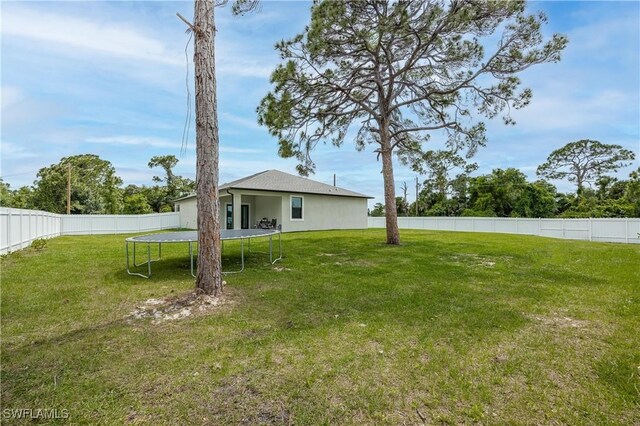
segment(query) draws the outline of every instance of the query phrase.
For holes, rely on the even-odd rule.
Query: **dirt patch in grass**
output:
[[[169,321],[179,320],[212,312],[218,310],[222,305],[229,304],[229,300],[223,297],[214,297],[193,292],[188,293],[175,296],[171,296],[160,299],[151,298],[137,305],[133,311],[126,317],[129,322],[137,320],[151,319],[153,324],[158,324]]]
[[[284,403],[280,401],[270,399],[266,396],[243,375],[237,375],[225,379],[213,392],[210,405],[211,413],[215,420],[230,420],[228,417],[229,413],[242,413],[240,418],[234,419],[236,424],[258,424],[262,425],[279,424],[292,424],[291,416]]]
[[[563,315],[560,313],[555,313],[548,316],[537,315],[533,315],[530,317],[543,325],[551,327],[564,328],[585,328],[590,326],[590,322],[585,320],[580,320],[572,318],[568,316]]]
[[[440,259],[446,262],[457,264],[464,264],[468,266],[474,267],[478,267],[491,268],[495,267],[497,263],[506,263],[513,259],[511,256],[504,256],[490,257],[473,254],[459,254],[455,255],[441,257]]]

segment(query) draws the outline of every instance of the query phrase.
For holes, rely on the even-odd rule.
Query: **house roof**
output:
[[[286,173],[276,170],[268,170],[230,182],[225,183],[219,187],[220,191],[235,189],[242,189],[260,191],[287,192],[309,194],[315,194],[347,197],[368,198],[374,198],[369,196],[342,188],[337,187],[319,182],[306,178]],[[174,201],[190,198],[196,195],[192,194]]]

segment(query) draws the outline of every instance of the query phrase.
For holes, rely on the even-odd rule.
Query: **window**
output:
[[[291,196],[291,220],[303,220],[303,197],[301,196]]]
[[[180,204],[176,204],[175,207],[175,212],[180,212]]]
[[[226,229],[234,229],[233,216],[233,204],[227,202],[226,207]]]

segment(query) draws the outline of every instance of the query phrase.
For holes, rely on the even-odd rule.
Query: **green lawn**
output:
[[[2,408],[67,409],[72,423],[223,424],[430,424],[434,423],[533,424],[640,424],[640,246],[567,241],[513,235],[402,231],[403,246],[385,246],[383,230],[283,234],[285,260],[271,267],[262,255],[251,256],[245,273],[227,277],[226,303],[212,312],[174,321],[131,320],[126,317],[144,300],[181,294],[192,288],[185,246],[168,246],[150,281],[125,274],[122,236],[82,236],[51,239],[44,251],[24,250],[2,259],[2,384]],[[225,266],[234,268],[236,244],[226,244]]]

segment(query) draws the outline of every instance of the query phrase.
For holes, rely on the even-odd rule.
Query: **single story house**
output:
[[[268,170],[224,184],[219,187],[220,213],[221,225],[223,229],[246,229],[260,227],[281,225],[283,231],[327,230],[332,229],[360,229],[367,228],[367,200],[372,197],[355,192],[275,170]],[[175,211],[180,212],[182,228],[197,229],[196,195],[192,194],[175,200]]]

